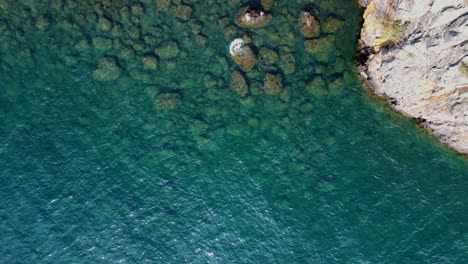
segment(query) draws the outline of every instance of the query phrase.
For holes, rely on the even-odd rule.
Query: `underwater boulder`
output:
[[[311,82],[307,84],[306,88],[305,88],[308,93],[318,97],[323,96],[328,94],[328,90],[326,84],[324,80],[321,76],[316,76]]]
[[[50,24],[50,20],[48,16],[42,15],[43,16],[39,16],[36,20],[35,26],[36,28],[37,29],[41,31],[46,29],[48,28]]]
[[[174,15],[178,18],[185,21],[189,19],[192,15],[192,11],[193,11],[191,7],[187,5],[181,4],[176,7],[174,11]]]
[[[258,60],[256,55],[250,46],[246,44],[244,40],[241,38],[237,38],[231,42],[229,49],[230,50],[230,54],[234,62],[238,65],[241,70],[245,72],[249,72],[254,67]]]
[[[121,70],[114,59],[109,57],[108,57],[101,59],[98,63],[97,68],[93,73],[94,80],[95,79],[99,81],[106,82],[115,80],[119,78],[121,74]]]
[[[105,17],[101,17],[98,19],[97,26],[96,24],[97,29],[102,31],[109,32],[112,26],[112,22],[106,18]]]
[[[281,52],[280,55],[280,67],[285,75],[288,75],[294,73],[296,69],[296,61],[294,55],[290,52]]]
[[[157,70],[158,66],[158,62],[156,57],[152,55],[147,55],[142,57],[141,56],[141,60],[143,67],[143,69],[148,70]]]
[[[280,93],[281,92],[283,87],[282,82],[282,77],[278,74],[267,73],[265,76],[264,81],[264,93],[270,95],[275,95]]]
[[[306,51],[310,54],[314,56],[318,61],[326,63],[330,61],[332,59],[333,55],[335,39],[332,34],[328,36],[323,38],[306,40],[304,43]]]
[[[334,33],[340,28],[344,26],[345,22],[342,20],[338,19],[334,17],[328,17],[322,24],[322,31],[325,33],[329,34]]]
[[[300,30],[304,37],[308,38],[317,37],[320,35],[320,25],[318,21],[310,13],[306,11],[302,11],[299,15],[298,21]]]
[[[273,7],[274,1],[275,0],[261,0],[261,4],[264,9],[268,11],[269,10]]]
[[[154,106],[156,109],[164,109],[171,110],[175,109],[179,106],[181,102],[181,95],[175,92],[165,92],[167,93],[162,93],[158,95],[155,101]]]
[[[155,0],[156,6],[159,11],[163,12],[168,11],[169,8],[171,4],[171,0]]]
[[[103,37],[96,37],[92,39],[92,41],[93,45],[96,50],[103,52],[109,51],[113,48],[113,44],[111,39]]]
[[[272,65],[273,64],[278,60],[279,56],[277,52],[271,49],[266,47],[262,47],[259,51],[260,57],[263,62],[268,65]]]
[[[234,71],[231,76],[230,88],[236,92],[239,96],[244,97],[248,92],[248,86],[245,78],[242,73],[238,71]]]
[[[170,41],[164,44],[159,47],[157,47],[154,51],[160,58],[164,59],[168,59],[177,57],[180,51],[177,43],[173,41]]]

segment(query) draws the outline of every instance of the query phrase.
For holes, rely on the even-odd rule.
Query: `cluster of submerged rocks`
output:
[[[196,14],[197,6],[209,7],[198,0],[192,0],[189,4],[181,0],[144,0],[129,3],[125,1],[91,0],[82,5],[73,0],[55,0],[48,2],[34,2],[23,0],[14,5],[9,1],[0,0],[0,12],[9,14],[8,18],[0,19],[0,34],[5,41],[0,45],[10,45],[4,50],[14,50],[24,63],[31,65],[45,63],[34,59],[38,51],[50,50],[57,52],[53,64],[56,69],[93,68],[90,74],[96,81],[111,84],[116,81],[127,78],[151,87],[149,94],[156,97],[154,102],[156,109],[174,109],[181,105],[184,89],[192,84],[181,79],[174,83],[168,73],[180,69],[182,64],[195,59],[206,65],[218,64],[204,73],[203,86],[210,91],[227,83],[242,97],[261,94],[276,95],[283,101],[289,100],[289,92],[285,84],[288,76],[298,71],[316,76],[305,89],[314,94],[324,94],[343,83],[345,60],[333,52],[333,32],[344,22],[331,16],[323,22],[316,18],[317,10],[310,10],[300,13],[298,18],[290,15],[295,11],[279,9],[274,11],[278,14],[275,19],[271,12],[280,4],[272,0],[260,0],[241,7],[236,12],[226,16],[219,14],[220,2],[213,3],[213,8]],[[191,54],[190,45],[207,46],[208,41],[221,41],[214,37],[215,27],[219,27],[225,40],[232,43],[229,50],[234,63],[229,63],[229,54],[217,54],[214,48],[206,48],[203,54]],[[301,37],[296,33],[299,28],[303,32],[307,49],[320,65],[304,65],[297,69],[296,41]],[[330,13],[333,8],[332,1],[321,1],[318,7]],[[241,0],[229,0],[223,12],[242,5]],[[333,73],[336,85],[327,85],[328,81]],[[307,1],[297,1],[298,6],[307,6]],[[300,21],[291,28],[290,22],[296,19]],[[216,92],[209,92],[206,96],[211,99]],[[167,84],[167,88],[161,88],[161,83]],[[209,20],[216,26],[208,25]],[[161,19],[164,23],[155,23]],[[42,41],[30,41],[38,38]]]
[[[249,93],[249,82],[244,74],[249,72],[260,62],[271,67],[263,67],[264,71],[263,87],[260,90],[265,94],[272,95],[276,95],[281,93],[283,89],[283,75],[288,75],[295,72],[296,60],[290,46],[289,45],[283,46],[280,55],[268,45],[272,43],[267,43],[259,48],[246,32],[242,37],[236,38],[230,44],[229,49],[232,59],[237,65],[239,69],[233,72],[231,78],[230,86],[239,96],[244,97]],[[344,71],[344,60],[334,55],[335,43],[335,38],[333,34],[344,25],[344,21],[336,17],[330,16],[322,23],[312,14],[314,10],[300,12],[298,16],[298,26],[302,34],[305,39],[304,44],[305,50],[315,58],[318,62],[336,65],[339,71]],[[261,1],[259,5],[255,6],[249,5],[241,8],[235,15],[235,24],[239,27],[244,29],[251,30],[268,27],[274,18],[268,11],[275,5],[273,0]],[[306,90],[313,94],[323,94],[327,90],[325,80],[319,75],[307,85]],[[281,61],[279,69],[273,66],[280,58]],[[335,86],[339,86],[339,83],[343,81],[339,79]],[[226,35],[230,35],[229,29]]]
[[[48,51],[56,57],[49,66],[54,69],[72,69],[79,65],[84,65],[94,67],[91,76],[98,82],[109,83],[115,81],[124,76],[145,84],[152,84],[156,82],[161,65],[166,68],[175,67],[175,60],[187,57],[187,51],[182,49],[180,44],[168,37],[167,32],[171,30],[167,24],[147,23],[148,12],[154,14],[156,10],[162,14],[173,17],[177,26],[185,25],[190,20],[192,28],[189,32],[199,41],[207,38],[200,35],[201,25],[192,19],[192,7],[179,0],[136,1],[131,3],[126,1],[92,0],[81,3],[72,0],[32,1],[14,1],[0,0],[0,35],[3,39],[2,50],[10,52],[2,56],[7,64],[19,66],[16,61],[22,61],[26,68],[43,67],[46,62],[41,60],[52,55],[42,56],[39,52]],[[164,90],[160,96],[173,101],[177,100],[177,96],[166,97]],[[169,105],[175,105],[162,103],[162,107]],[[19,59],[12,54],[19,55]]]

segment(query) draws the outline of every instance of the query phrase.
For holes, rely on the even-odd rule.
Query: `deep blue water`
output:
[[[264,29],[248,30],[235,27],[232,21],[241,1],[185,1],[193,10],[188,22],[175,17],[178,1],[172,1],[167,10],[151,1],[141,1],[142,10],[125,1],[83,1],[77,6],[74,1],[0,1],[0,263],[468,263],[468,160],[438,143],[417,126],[368,94],[355,76],[353,66],[361,12],[353,1],[277,1],[271,12],[274,18],[270,26]],[[259,63],[246,77],[250,86],[249,94],[241,99],[229,86],[231,73],[237,69],[227,52],[230,40],[248,34],[257,49],[268,47],[281,55],[290,54],[294,57],[294,73],[284,66],[282,59],[270,66]],[[309,9],[321,22],[332,16],[346,22],[334,35],[336,39],[328,62],[318,60],[304,51],[304,40],[297,26],[297,13]],[[98,61],[105,57],[113,58],[122,72],[115,81],[101,82],[92,78]],[[268,95],[254,89],[270,70],[281,74],[284,86],[281,95]],[[176,109],[160,109],[155,105],[160,95],[169,92],[181,96]],[[305,86],[318,75],[325,80],[327,89],[319,93],[308,93]],[[141,58],[149,54],[158,58],[158,69],[150,72],[142,68]],[[177,55],[168,58],[154,49],[177,43]],[[111,49],[98,47],[96,38],[111,39]],[[114,32],[97,25],[102,17],[110,21]]]

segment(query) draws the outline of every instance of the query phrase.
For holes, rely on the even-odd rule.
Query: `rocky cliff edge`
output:
[[[461,153],[468,154],[468,0],[359,0],[360,4],[366,8],[364,15],[365,22],[362,29],[360,43],[361,48],[360,69],[361,74],[367,79],[370,86],[377,94],[385,97],[394,108],[407,115],[418,119],[420,123],[442,141]]]

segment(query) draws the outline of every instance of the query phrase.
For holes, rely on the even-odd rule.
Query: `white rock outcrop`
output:
[[[387,98],[393,107],[404,114],[416,118],[439,139],[461,153],[468,154],[468,6],[468,0],[358,0],[366,9],[364,16],[365,21],[361,34],[360,44],[362,49],[361,72],[367,79],[372,89],[378,94]]]

